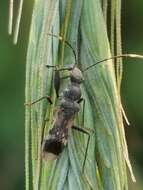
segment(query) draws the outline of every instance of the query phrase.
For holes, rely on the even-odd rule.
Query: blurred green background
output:
[[[24,5],[19,40],[15,47],[12,43],[12,39],[7,35],[8,12],[8,1],[1,0],[0,5],[0,120],[1,124],[0,141],[0,189],[5,190],[15,190],[24,189],[24,92],[25,70],[26,52],[29,27],[31,15],[32,2],[27,0],[24,1]],[[143,147],[143,130],[142,126],[143,120],[143,103],[142,99],[143,95],[143,88],[142,84],[143,78],[143,61],[139,60],[124,60],[124,70],[122,86],[122,98],[123,104],[131,125],[130,127],[125,127],[128,146],[129,148],[130,156],[137,179],[137,183],[133,185],[130,181],[130,190],[139,190],[143,189]],[[124,52],[138,53],[143,54],[143,0],[125,0],[122,5],[122,26],[123,48]],[[18,0],[14,2],[17,4]]]
[[[132,59],[124,61],[124,70],[122,88],[122,96],[123,104],[127,114],[129,120],[132,126],[125,126],[127,141],[130,157],[133,167],[135,175],[137,179],[137,184],[130,183],[130,188],[128,189],[135,190],[143,190],[143,133],[143,99],[142,101],[143,93],[143,87],[142,83],[143,79],[143,60]],[[123,48],[124,52],[132,52],[137,53],[143,55],[143,0],[127,0],[123,1],[122,16],[122,26]]]

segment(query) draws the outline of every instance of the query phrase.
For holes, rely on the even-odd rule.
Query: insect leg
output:
[[[73,126],[72,125],[72,129],[76,130],[85,134],[88,135],[87,143],[85,153],[84,159],[82,167],[82,172],[84,172],[84,169],[87,156],[88,149],[90,140],[90,133],[84,129],[79,127]]]
[[[53,103],[50,96],[44,96],[35,101],[31,103],[26,103],[24,104],[30,106],[44,99],[46,99],[51,105]]]
[[[49,68],[55,68],[55,70],[62,71],[67,70],[68,71],[73,70],[74,66],[75,65],[69,65],[61,68],[57,68],[57,66],[49,65],[47,63],[46,67]]]
[[[60,73],[58,68],[56,67],[58,66],[50,65],[46,65],[47,68],[54,68],[54,86],[57,98],[59,97],[60,81]]]

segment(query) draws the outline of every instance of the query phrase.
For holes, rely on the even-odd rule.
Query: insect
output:
[[[74,125],[74,119],[77,113],[79,112],[80,108],[80,103],[83,102],[83,104],[82,125],[84,125],[84,113],[85,101],[81,96],[81,91],[80,86],[83,81],[83,76],[81,70],[77,68],[76,63],[72,66],[59,69],[56,68],[55,71],[54,82],[54,86],[56,93],[58,99],[59,97],[59,104],[56,108],[52,129],[50,129],[47,137],[43,140],[42,145],[42,157],[46,159],[56,159],[63,150],[63,149],[67,143],[68,137],[68,132],[69,128],[76,130],[85,134],[88,136],[87,142],[84,159],[82,167],[82,170],[84,170],[85,163],[90,139],[90,134],[88,129],[81,128]],[[60,81],[60,76],[59,72],[63,70],[68,70],[69,74],[70,82],[67,87],[63,90],[61,95],[59,95]],[[46,98],[50,104],[52,104],[52,100],[49,96],[45,96],[31,103],[30,105],[34,104]],[[73,50],[76,61],[76,55],[74,50],[72,49]],[[47,65],[48,68],[53,67],[55,66],[51,66]],[[70,44],[66,42],[69,46],[70,47],[72,48]]]
[[[56,66],[47,65],[48,69],[49,68],[53,67],[55,70],[54,82],[54,86],[58,100],[59,100],[59,104],[56,108],[55,115],[53,121],[53,127],[49,130],[48,134],[42,141],[42,157],[46,159],[56,159],[60,155],[68,141],[68,133],[70,128],[77,131],[87,135],[88,137],[82,167],[82,171],[84,171],[87,155],[90,139],[90,131],[89,129],[84,127],[84,116],[85,104],[85,100],[82,96],[80,86],[83,81],[83,73],[98,64],[104,62],[108,60],[117,58],[122,57],[133,57],[143,58],[143,56],[138,55],[134,54],[124,54],[115,56],[99,61],[92,65],[90,65],[82,71],[77,67],[77,60],[75,51],[71,45],[65,40],[60,36],[59,36],[52,34],[48,34],[55,37],[56,37],[60,40],[61,40],[71,48],[73,52],[75,59],[75,63],[74,65],[61,68],[57,68]],[[64,91],[59,95],[60,83],[60,72],[64,70],[68,70],[69,72],[69,77],[70,81],[66,88],[62,90]],[[83,102],[82,119],[82,128],[74,125],[74,121],[75,117],[80,110],[80,103]],[[29,104],[32,105],[46,98],[51,105],[52,101],[50,96],[45,96]]]

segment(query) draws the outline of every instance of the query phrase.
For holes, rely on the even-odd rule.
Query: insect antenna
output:
[[[51,33],[48,33],[48,35],[58,38],[59,40],[64,42],[69,48],[71,48],[72,51],[75,59],[75,64],[74,65],[78,64],[77,63],[77,58],[76,53],[74,49],[70,43],[61,36],[56,35]]]
[[[96,65],[106,61],[118,58],[123,58],[121,57],[130,58],[136,58],[143,59],[143,55],[133,54],[124,54],[120,55],[116,55],[108,58],[106,58],[95,63],[91,65],[90,65],[83,70],[82,72],[84,72],[93,67],[96,66]]]

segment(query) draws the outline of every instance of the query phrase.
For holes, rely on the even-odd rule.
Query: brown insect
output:
[[[82,71],[77,67],[77,63],[76,54],[72,46],[65,40],[60,36],[59,36],[52,34],[48,34],[55,37],[56,37],[60,40],[64,41],[72,50],[75,58],[75,64],[72,66],[61,68],[60,69],[56,68],[56,66],[47,65],[48,68],[53,67],[55,68],[54,83],[54,87],[56,92],[57,98],[59,98],[59,105],[57,106],[55,115],[52,129],[50,129],[47,136],[42,141],[42,157],[46,159],[55,159],[60,155],[68,141],[68,134],[69,128],[70,128],[77,131],[87,135],[88,137],[85,152],[84,158],[82,166],[82,170],[84,170],[84,168],[86,161],[87,155],[90,139],[90,129],[84,128],[84,117],[85,103],[85,99],[82,97],[81,92],[80,86],[83,81],[83,72],[84,72],[98,64],[104,62],[108,60],[122,57],[143,58],[143,56],[138,55],[134,54],[124,54],[115,56],[99,61],[92,65],[90,65]],[[62,93],[59,97],[60,82],[60,71],[64,71],[62,70],[68,70],[69,72],[70,83],[67,86],[62,92]],[[80,108],[80,103],[83,102],[82,123],[82,128],[74,125],[74,119],[77,113],[79,112]],[[45,96],[29,104],[31,105],[36,103],[46,98],[49,102],[51,105],[52,103],[51,97],[47,96]]]

